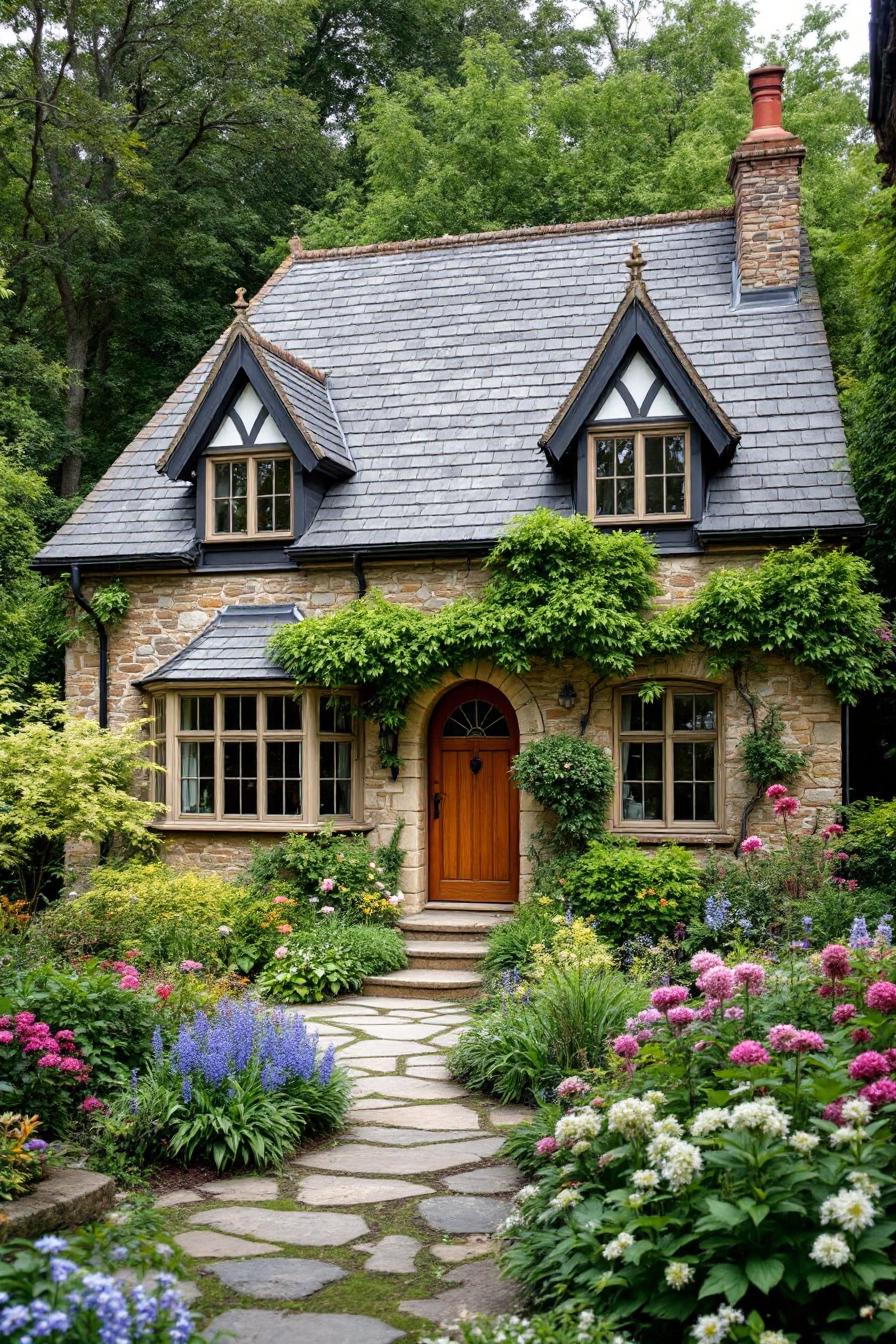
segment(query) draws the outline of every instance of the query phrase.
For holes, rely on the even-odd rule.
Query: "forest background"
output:
[[[814,3],[798,26],[764,42],[745,0],[589,0],[575,11],[555,0],[262,0],[0,0],[0,511],[0,685],[20,698],[61,677],[61,652],[70,624],[62,585],[41,579],[28,567],[32,556],[226,325],[236,284],[255,288],[281,259],[295,230],[308,248],[691,209],[729,203],[727,160],[751,124],[744,69],[758,57],[787,64],[785,125],[805,141],[804,210],[861,501],[873,528],[866,546],[887,593],[896,594],[896,226],[866,116],[867,62],[846,68],[838,54],[842,10]]]

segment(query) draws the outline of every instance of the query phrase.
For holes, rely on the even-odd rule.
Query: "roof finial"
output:
[[[294,234],[289,241],[290,252],[292,257],[296,258],[303,253],[304,249],[301,237],[297,234]]]
[[[241,286],[236,289],[236,299],[231,306],[236,313],[237,317],[241,317],[248,309],[249,305],[245,298],[246,288]]]
[[[642,273],[646,264],[643,255],[637,242],[633,242],[631,253],[625,264],[630,273],[630,284],[638,284],[642,282]]]

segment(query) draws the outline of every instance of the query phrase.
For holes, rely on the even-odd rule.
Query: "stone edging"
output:
[[[7,1204],[0,1204],[0,1241],[14,1237],[32,1238],[93,1220],[106,1213],[113,1206],[115,1183],[109,1176],[77,1168],[62,1168],[54,1171],[30,1193]]]

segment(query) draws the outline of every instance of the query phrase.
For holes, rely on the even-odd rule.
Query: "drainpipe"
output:
[[[361,553],[356,551],[352,556],[352,567],[358,586],[358,597],[361,598],[365,595],[368,586],[363,563],[363,557]]]
[[[99,727],[108,728],[108,633],[97,613],[84,596],[81,583],[80,565],[71,565],[70,582],[75,601],[87,615],[97,631],[99,646],[99,700],[98,711]]]

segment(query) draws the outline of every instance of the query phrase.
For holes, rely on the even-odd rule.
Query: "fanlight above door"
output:
[[[443,730],[443,737],[478,737],[505,738],[510,736],[509,726],[504,716],[496,706],[482,699],[472,699],[457,706],[446,721]]]

